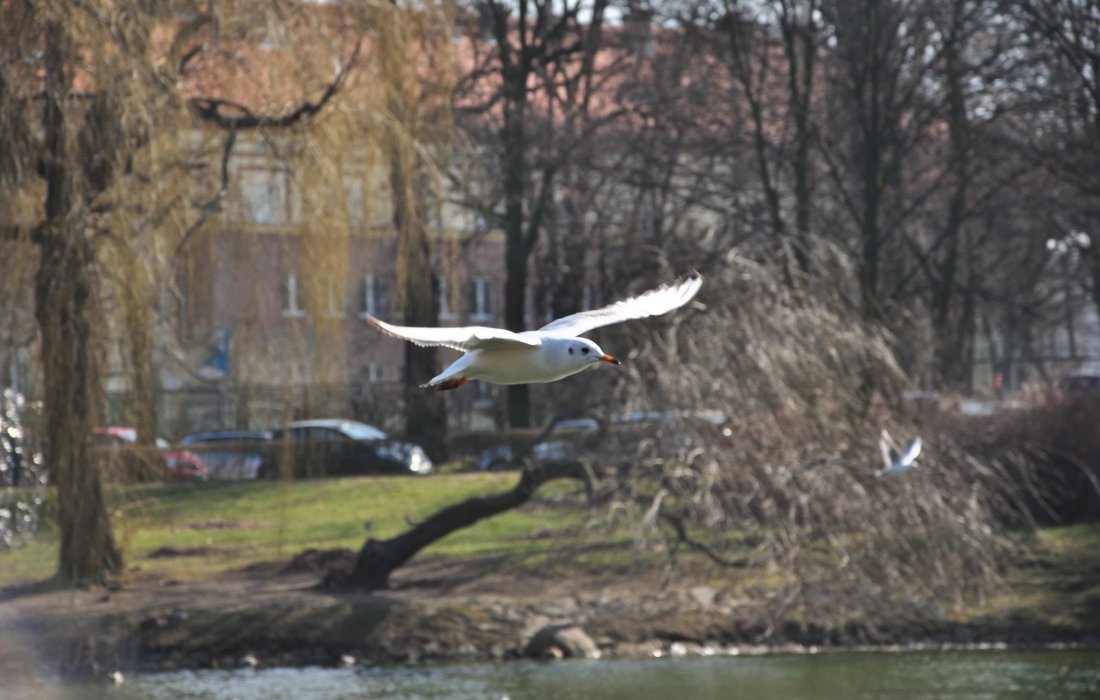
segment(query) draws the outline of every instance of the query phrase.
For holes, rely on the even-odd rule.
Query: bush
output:
[[[1039,524],[1067,524],[1100,521],[1100,395],[1049,393],[1027,409],[1002,412],[988,417],[955,422],[951,435],[979,463],[995,467],[994,474],[985,474],[982,482],[990,506],[1002,522],[1019,525],[1022,515]]]
[[[777,572],[784,582],[773,601],[790,612],[793,607],[815,615],[842,616],[847,612],[892,614],[898,605],[933,601],[939,605],[987,590],[996,578],[998,555],[1012,545],[1001,533],[989,499],[983,498],[973,455],[936,436],[925,436],[927,448],[916,471],[877,477],[881,463],[878,440],[882,427],[907,440],[917,431],[900,398],[907,379],[895,361],[889,336],[814,295],[795,295],[767,268],[732,256],[719,273],[709,275],[700,296],[706,313],[680,313],[656,335],[636,323],[623,329],[636,334],[621,344],[641,350],[625,367],[632,376],[618,385],[616,405],[625,410],[657,410],[680,416],[704,409],[724,413],[729,420],[720,427],[689,419],[667,429],[657,426],[640,440],[606,444],[599,461],[620,465],[604,488],[612,492],[613,513],[633,516],[644,538],[658,534],[670,547],[689,546],[732,568],[749,566]],[[979,465],[991,481],[1004,475]]]

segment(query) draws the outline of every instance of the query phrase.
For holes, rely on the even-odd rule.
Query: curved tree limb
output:
[[[290,126],[321,111],[340,90],[348,75],[357,62],[361,47],[363,41],[356,41],[349,59],[339,67],[335,76],[315,101],[304,100],[295,109],[283,114],[258,114],[245,105],[226,99],[210,97],[191,97],[188,102],[193,113],[202,120],[222,128],[235,129],[278,128]]]
[[[368,539],[360,551],[353,571],[346,577],[330,574],[324,581],[325,586],[342,585],[370,590],[388,588],[391,574],[424,548],[455,531],[470,526],[483,519],[508,511],[527,502],[542,485],[551,481],[564,478],[587,480],[589,472],[581,461],[571,460],[538,464],[531,462],[522,470],[519,481],[511,490],[486,496],[477,496],[443,509],[396,537],[386,540]]]
[[[220,167],[220,178],[218,190],[201,205],[199,215],[183,234],[172,255],[172,262],[173,266],[181,253],[195,233],[203,227],[213,213],[217,211],[229,188],[229,161],[236,141],[237,127],[230,126],[224,143]]]

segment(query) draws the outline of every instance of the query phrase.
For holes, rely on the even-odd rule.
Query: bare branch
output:
[[[339,67],[335,76],[316,100],[303,102],[289,112],[278,115],[256,114],[250,108],[228,99],[205,97],[191,97],[188,102],[194,114],[201,119],[222,128],[244,130],[263,128],[282,128],[290,126],[321,111],[340,90],[349,73],[356,65],[362,44],[362,40],[357,40],[347,61]]]
[[[211,216],[218,210],[228,190],[229,182],[229,161],[236,141],[237,129],[234,125],[230,125],[223,148],[220,169],[220,181],[218,190],[206,201],[200,207],[200,212],[198,217],[185,231],[173,252],[171,260],[173,268],[182,251],[189,242],[193,235],[203,227]]]

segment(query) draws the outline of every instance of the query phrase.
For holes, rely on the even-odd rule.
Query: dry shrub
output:
[[[768,588],[776,614],[808,614],[833,620],[852,613],[891,615],[904,603],[906,610],[933,610],[962,601],[967,593],[983,593],[995,579],[997,554],[1005,547],[974,471],[983,468],[961,448],[928,440],[918,470],[880,477],[879,432],[887,426],[900,442],[909,439],[916,428],[897,408],[906,378],[896,363],[887,337],[811,295],[794,296],[771,269],[731,255],[718,273],[709,273],[694,313],[682,310],[661,324],[624,326],[634,336],[622,342],[637,349],[636,359],[624,366],[634,375],[617,386],[619,406],[659,412],[644,430],[611,429],[602,461],[619,466],[613,485],[614,512],[634,517],[644,538],[662,534],[672,549],[691,547],[730,568],[769,572],[780,585]],[[720,412],[729,419],[718,425],[697,413],[701,410]]]
[[[1054,393],[1038,397],[1025,409],[1000,412],[992,416],[953,422],[944,430],[986,470],[981,475],[984,499],[999,519],[1010,525],[1036,523],[1049,525],[1100,520],[1100,433],[1096,428],[1100,421],[1100,395],[1089,393]]]

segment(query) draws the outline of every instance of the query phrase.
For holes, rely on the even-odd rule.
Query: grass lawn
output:
[[[110,488],[108,494],[115,534],[124,554],[127,575],[146,575],[183,580],[200,579],[261,562],[283,561],[308,548],[359,548],[368,536],[385,539],[408,529],[407,517],[417,521],[471,496],[492,494],[512,488],[519,476],[513,473],[452,473],[425,477],[365,477],[288,482],[219,482],[203,484],[158,484]],[[544,486],[528,504],[458,531],[418,554],[419,561],[476,555],[504,555],[501,566],[510,571],[557,577],[610,573],[628,574],[667,563],[664,553],[636,551],[628,525],[591,524],[580,484],[563,481]],[[959,612],[963,618],[986,613],[1025,624],[1045,621],[1071,625],[1094,620],[1100,626],[1100,523],[1041,530],[1029,539],[1028,554],[1010,564],[1005,576],[1006,587],[980,604]],[[48,513],[39,537],[25,547],[0,552],[0,585],[47,579],[56,570],[57,546]],[[774,570],[741,571],[735,578],[706,564],[699,555],[681,555],[680,562],[694,568],[696,574],[718,576],[728,585],[767,587],[776,585]],[[150,556],[166,548],[188,551],[189,556]]]
[[[1100,631],[1100,522],[1041,529],[1029,543],[1029,553],[1009,567],[1005,577],[1007,589],[991,598],[983,609],[977,611],[1005,615],[1023,625],[1042,622],[1073,626],[1089,626]]]
[[[153,572],[176,578],[198,578],[259,562],[286,559],[307,548],[360,547],[368,536],[385,539],[409,528],[406,517],[417,520],[471,496],[489,494],[510,489],[519,477],[509,473],[466,473],[424,477],[367,477],[287,482],[217,482],[201,484],[159,484],[110,488],[108,495],[114,529],[129,572]],[[627,535],[585,530],[587,515],[583,505],[583,488],[578,484],[561,482],[544,486],[528,504],[455,533],[426,549],[420,557],[520,552],[533,557],[552,556],[566,538],[572,543],[624,541]],[[21,548],[0,552],[0,585],[48,578],[56,569],[57,543],[48,524],[35,541]],[[162,548],[206,548],[203,556],[149,557]]]

